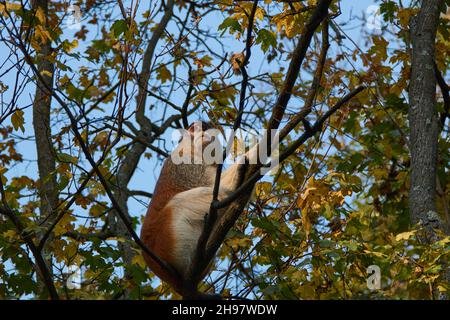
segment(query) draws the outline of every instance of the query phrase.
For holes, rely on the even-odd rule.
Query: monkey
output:
[[[181,281],[165,270],[148,255],[144,253],[144,259],[149,267],[158,277],[172,286],[177,292],[181,292],[184,279],[195,254],[198,240],[203,230],[206,215],[209,211],[212,200],[217,167],[217,163],[210,163],[202,160],[202,152],[195,153],[195,147],[203,150],[212,143],[218,143],[214,136],[208,135],[209,123],[197,121],[192,124],[170,156],[165,160],[155,187],[141,230],[141,241],[159,257],[171,265],[181,276]],[[232,165],[222,173],[219,190],[219,200],[223,199],[238,188],[241,170],[245,164],[241,162]],[[193,163],[174,163],[174,155],[185,156],[190,153]],[[256,152],[249,151],[244,157],[257,157]]]

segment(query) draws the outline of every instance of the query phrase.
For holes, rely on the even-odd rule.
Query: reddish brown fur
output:
[[[174,250],[175,240],[171,224],[172,220],[172,210],[169,208],[165,208],[161,211],[153,210],[150,208],[142,229],[141,236],[142,241],[159,257],[165,261],[172,264],[173,257],[172,254]],[[155,261],[146,254],[144,254],[144,258],[147,264],[156,275],[176,288],[179,285],[173,277],[159,266]]]
[[[161,177],[158,182],[145,218],[141,232],[141,238],[145,245],[159,257],[168,263],[173,265],[173,255],[175,243],[175,236],[172,228],[173,214],[172,210],[165,205],[177,194],[185,190],[178,188],[168,179],[163,179],[167,176],[161,173]],[[144,253],[144,259],[152,271],[163,280],[167,282],[177,290],[181,284],[178,283],[177,280],[164,270],[148,255]],[[162,173],[166,170],[163,167]]]
[[[174,257],[176,236],[173,229],[174,213],[172,209],[166,206],[171,199],[179,193],[201,186],[212,186],[214,181],[213,170],[207,170],[209,166],[192,164],[175,165],[169,157],[165,162],[156,185],[152,200],[147,212],[141,232],[141,238],[144,243],[149,249],[166,262],[174,266],[176,257]],[[170,274],[163,269],[148,255],[144,253],[144,259],[152,271],[159,277],[170,284],[176,291],[180,291],[182,284]],[[202,131],[209,128],[206,123],[201,123]],[[189,129],[190,134],[195,129],[193,124]],[[188,151],[181,148],[178,152],[182,153]],[[210,143],[210,140],[206,140],[205,144]],[[194,139],[191,135],[189,139]],[[192,148],[191,153],[195,152]],[[177,270],[181,272],[185,270]]]

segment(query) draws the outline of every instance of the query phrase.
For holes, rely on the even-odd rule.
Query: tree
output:
[[[248,130],[278,129],[280,140],[279,166],[269,175],[261,175],[262,164],[250,165],[241,172],[243,184],[227,199],[214,198],[182,296],[195,298],[198,292],[217,293],[225,298],[308,299],[345,298],[434,298],[450,289],[446,277],[449,237],[442,233],[449,224],[449,163],[448,114],[450,97],[446,77],[449,64],[448,19],[439,13],[445,9],[441,1],[423,1],[405,8],[400,1],[384,1],[380,6],[381,30],[367,28],[367,18],[341,19],[351,5],[338,0],[300,1],[125,1],[79,1],[69,8],[63,1],[0,1],[1,80],[0,147],[0,298],[106,298],[110,299],[179,298],[166,284],[160,282],[146,267],[141,252],[154,255],[137,236],[162,161],[170,152],[171,133],[200,118],[210,121],[216,127]],[[366,286],[368,266],[378,265],[382,273],[381,289],[373,291]],[[201,282],[203,270],[216,255],[216,268]],[[361,26],[358,40],[344,26]],[[169,264],[155,256],[163,268],[176,273]],[[74,278],[75,269],[81,269],[81,278]],[[215,196],[221,182],[216,178]],[[216,213],[226,207],[225,215]],[[440,88],[436,103],[436,86]]]
[[[440,10],[443,1],[422,1],[420,11],[416,18],[411,20],[411,39],[412,47],[411,78],[409,91],[410,105],[409,111],[411,155],[411,184],[409,196],[411,220],[416,223],[422,221],[429,233],[433,233],[433,229],[440,226],[435,204],[436,192],[436,183],[438,132],[438,114],[436,108],[436,96],[435,55],[435,42]],[[433,222],[439,225],[433,226]]]

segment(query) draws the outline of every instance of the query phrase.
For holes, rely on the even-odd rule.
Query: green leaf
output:
[[[253,226],[256,227],[263,229],[270,234],[275,234],[277,231],[277,227],[274,225],[275,221],[271,221],[266,218],[263,218],[259,220],[253,220],[252,223]]]
[[[162,83],[165,83],[166,81],[170,81],[172,80],[172,76],[170,72],[167,68],[166,65],[162,65],[158,68],[157,73],[157,79],[160,79]]]
[[[257,44],[261,44],[261,47],[264,53],[265,52],[269,49],[270,46],[275,47],[276,47],[277,43],[275,35],[269,30],[264,29],[260,29],[262,30],[259,30],[258,35],[256,41]]]
[[[117,37],[128,30],[128,26],[126,21],[122,19],[123,20],[119,20],[115,21],[111,27],[111,31],[112,30],[115,37]]]
[[[319,241],[319,244],[321,248],[329,248],[334,247],[335,243],[333,241],[325,239]]]
[[[241,27],[238,21],[230,17],[228,17],[218,26],[218,30],[223,30],[221,34],[221,36],[224,34],[227,29],[230,29],[230,33],[232,34],[237,31],[240,32],[242,31]]]
[[[393,21],[395,16],[395,13],[398,12],[398,8],[395,2],[391,1],[389,1],[382,3],[380,6],[380,10],[383,15],[384,20],[387,21]]]
[[[58,153],[58,159],[60,162],[67,163],[72,163],[76,164],[78,162],[78,158],[65,153]]]

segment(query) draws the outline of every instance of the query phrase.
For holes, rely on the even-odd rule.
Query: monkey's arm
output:
[[[242,181],[238,181],[242,178],[240,175],[242,169],[247,165],[257,164],[258,156],[258,144],[254,145],[247,153],[238,159],[237,163],[233,164],[222,173],[221,177],[221,181],[220,185],[221,187],[231,191],[235,190]]]

